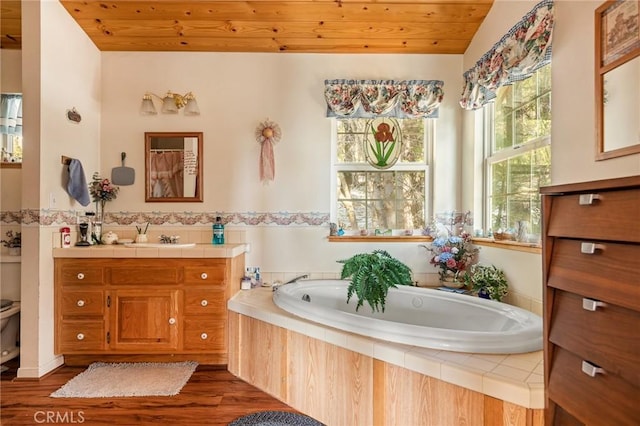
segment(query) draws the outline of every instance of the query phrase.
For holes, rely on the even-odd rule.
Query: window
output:
[[[22,163],[22,135],[10,134],[1,134],[2,141],[1,142],[1,163]]]
[[[428,167],[427,163],[433,132],[433,119],[389,119],[402,135],[402,141],[397,162],[389,168],[379,169],[367,161],[366,133],[371,119],[334,119],[333,164],[333,206],[332,217],[345,230],[374,229],[417,229],[425,227],[425,221],[430,207],[427,202],[428,189]]]
[[[519,221],[527,221],[530,233],[540,235],[541,231],[541,199],[539,193],[539,187],[550,184],[551,75],[551,65],[546,65],[534,73],[529,78],[497,89],[495,103],[485,105],[485,121],[487,129],[485,141],[486,169],[487,182],[486,186],[487,214],[486,227],[495,231],[515,229]]]

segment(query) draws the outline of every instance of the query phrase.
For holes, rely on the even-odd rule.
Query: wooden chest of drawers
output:
[[[640,176],[625,178],[542,188],[543,226],[545,369],[545,381],[547,393],[546,425],[640,425]]]
[[[124,359],[133,356],[140,360],[168,360],[189,359],[204,363],[227,364],[227,301],[238,289],[244,266],[244,255],[229,259],[186,258],[182,259],[116,258],[55,258],[55,331],[56,352],[65,355],[65,359],[112,359],[120,356]]]

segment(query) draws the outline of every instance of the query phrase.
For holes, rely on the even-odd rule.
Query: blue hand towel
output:
[[[90,201],[90,197],[86,180],[82,165],[80,161],[76,159],[71,159],[68,166],[69,174],[69,180],[67,186],[67,192],[83,206],[89,205]]]

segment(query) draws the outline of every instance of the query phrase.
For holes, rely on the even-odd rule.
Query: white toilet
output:
[[[20,301],[11,301],[3,298],[0,302],[0,364],[3,364],[19,355],[19,348],[18,344],[19,340],[20,314]],[[7,367],[1,366],[0,372],[7,370]]]

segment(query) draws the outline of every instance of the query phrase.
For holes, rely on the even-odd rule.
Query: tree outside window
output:
[[[487,141],[487,174],[489,181],[487,185],[488,197],[488,215],[487,226],[495,231],[513,229],[519,221],[529,222],[530,233],[541,235],[541,200],[538,188],[550,184],[551,82],[551,64],[539,69],[529,78],[501,88],[497,90],[495,103],[487,105],[485,109],[494,128]]]
[[[425,122],[431,119],[397,119],[398,131],[402,133],[402,145],[397,163],[389,168],[381,170],[366,162],[366,133],[368,119],[336,119],[336,152],[334,168],[336,179],[336,196],[335,205],[337,221],[346,230],[369,229],[417,229],[424,228],[427,211],[426,199],[427,177],[426,127]]]

